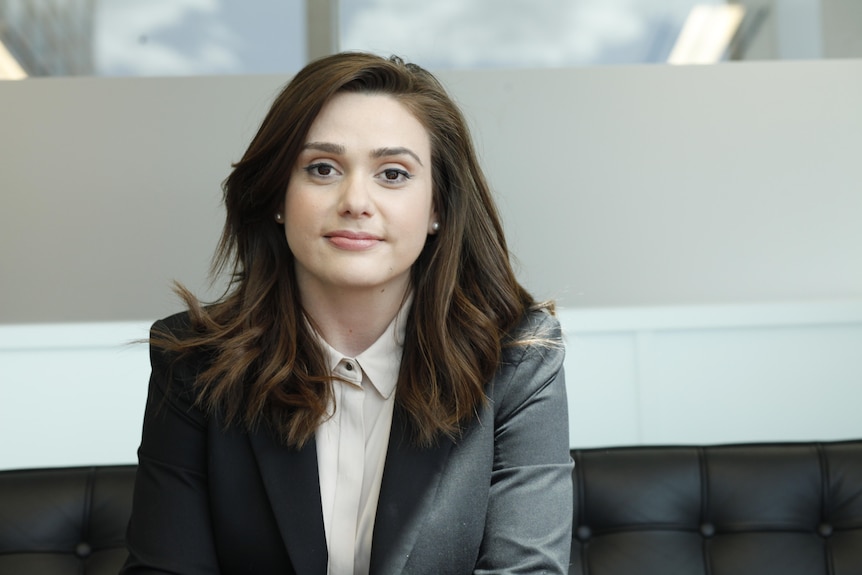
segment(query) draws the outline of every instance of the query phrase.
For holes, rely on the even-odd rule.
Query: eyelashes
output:
[[[323,162],[317,162],[304,167],[303,170],[311,176],[325,178],[330,177],[336,171],[333,165]]]
[[[382,174],[385,181],[393,183],[400,183],[410,179],[414,176],[405,170],[396,168],[388,168],[381,171],[381,175]]]
[[[342,173],[336,167],[327,162],[315,162],[302,168],[311,178],[322,180],[329,180]],[[411,179],[415,176],[403,168],[397,168],[391,167],[380,170],[375,177],[387,184],[401,184]]]

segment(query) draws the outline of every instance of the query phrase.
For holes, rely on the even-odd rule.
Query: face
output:
[[[421,252],[436,218],[432,203],[432,179],[430,137],[421,123],[394,98],[384,95],[342,93],[336,95],[324,106],[309,130],[304,146],[293,169],[283,205],[286,239],[295,259],[296,276],[301,294],[313,293],[336,297],[342,294],[364,292],[402,297],[409,283],[409,271]]]

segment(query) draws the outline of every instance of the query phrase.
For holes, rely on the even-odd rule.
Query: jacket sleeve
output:
[[[495,412],[494,458],[485,531],[475,573],[564,574],[568,572],[572,530],[572,463],[568,443],[568,420],[563,367],[564,352],[558,322],[548,314],[541,313],[534,335],[548,342],[521,347],[520,360],[503,366],[501,376],[491,394]]]
[[[150,353],[152,370],[144,418],[142,440],[138,453],[139,463],[135,484],[132,513],[127,533],[128,559],[121,573],[127,575],[159,574],[198,575],[219,573],[213,539],[207,492],[207,427],[205,415],[194,404],[194,369],[189,361],[175,362],[172,355],[151,346]],[[170,331],[164,322],[156,322],[153,330]]]

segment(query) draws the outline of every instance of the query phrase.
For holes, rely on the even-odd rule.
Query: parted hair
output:
[[[396,389],[396,409],[403,411],[417,445],[430,445],[442,436],[456,437],[463,423],[471,418],[486,400],[485,387],[494,375],[510,333],[529,310],[540,306],[518,282],[513,271],[499,215],[476,155],[465,118],[438,80],[423,68],[394,57],[388,59],[365,53],[341,53],[310,62],[279,93],[250,144],[223,184],[226,223],[213,261],[213,274],[230,273],[229,287],[221,299],[205,306],[180,285],[177,289],[189,307],[190,330],[182,334],[156,333],[152,343],[179,355],[205,353],[207,360],[196,381],[199,404],[208,411],[220,413],[228,425],[270,426],[286,445],[300,447],[312,438],[333,399],[332,378],[323,352],[305,317],[294,271],[294,260],[281,225],[274,220],[311,124],[329,99],[339,92],[382,94],[394,98],[416,117],[431,136],[433,201],[441,226],[438,233],[429,237],[411,272],[412,303],[407,318],[403,354]]]

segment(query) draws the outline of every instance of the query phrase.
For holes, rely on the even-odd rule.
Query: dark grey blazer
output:
[[[486,389],[490,400],[457,441],[443,441],[435,448],[419,449],[409,443],[404,420],[396,408],[385,466],[373,537],[371,574],[567,573],[572,525],[572,491],[562,346],[507,347],[498,372]],[[202,362],[186,361],[175,363],[168,380],[169,357],[151,349],[152,371],[140,450],[133,511],[128,532],[129,558],[122,573],[326,575],[327,557],[317,471],[316,446],[312,441],[300,450],[283,447],[265,430],[249,434],[237,426],[225,429],[218,417],[209,417],[193,405],[192,383]],[[535,312],[518,328],[560,341],[559,323],[545,312]],[[188,318],[181,314],[156,323],[157,328],[180,334]]]

